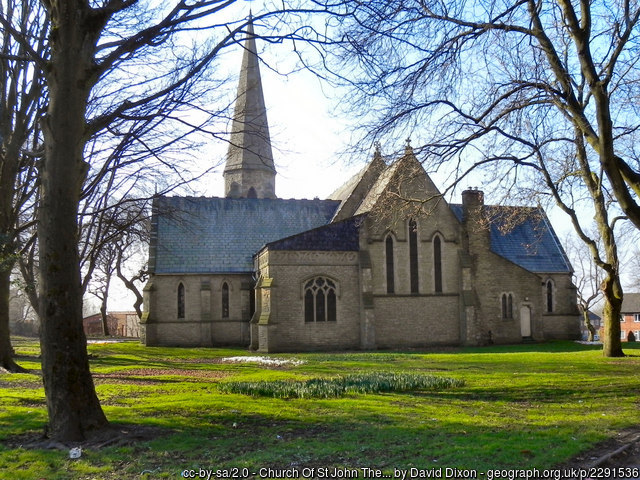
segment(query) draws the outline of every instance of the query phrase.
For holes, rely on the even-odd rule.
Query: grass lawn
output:
[[[236,473],[257,472],[261,469],[315,468],[316,475],[335,468],[348,473],[367,467],[393,474],[394,468],[458,469],[551,468],[639,421],[640,345],[625,345],[626,358],[603,359],[600,348],[568,342],[482,348],[455,348],[430,351],[281,354],[269,358],[297,360],[283,365],[222,361],[229,357],[254,355],[242,349],[172,348],[147,348],[132,342],[89,345],[97,392],[109,421],[125,430],[132,425],[155,426],[159,431],[157,439],[126,446],[84,450],[81,459],[69,460],[68,451],[15,449],[16,437],[41,431],[47,419],[41,378],[35,374],[0,374],[0,479],[137,479],[180,478],[184,469],[239,469]],[[464,385],[438,390],[417,390],[387,393],[347,393],[339,398],[275,398],[223,392],[220,383],[318,379],[386,372],[396,372],[447,377],[464,381]],[[37,342],[24,339],[13,340],[21,365],[35,372],[39,370]]]

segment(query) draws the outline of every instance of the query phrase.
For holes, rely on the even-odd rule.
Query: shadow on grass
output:
[[[205,468],[231,468],[240,466],[255,470],[261,468],[316,467],[378,468],[382,469],[452,467],[484,470],[498,468],[517,468],[524,464],[530,467],[547,468],[567,460],[590,446],[602,437],[595,438],[592,432],[579,432],[564,425],[557,425],[541,427],[517,425],[495,428],[441,419],[418,421],[413,425],[403,425],[353,420],[331,421],[311,423],[291,420],[285,421],[271,417],[243,415],[217,419],[222,423],[215,427],[188,428],[167,437],[147,443],[145,456],[161,460],[164,452],[171,451],[171,457],[187,464],[196,460]],[[174,464],[164,463],[166,469],[178,468]]]

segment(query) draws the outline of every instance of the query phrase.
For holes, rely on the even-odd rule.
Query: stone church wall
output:
[[[249,302],[251,275],[154,275],[145,289],[145,313],[141,322],[143,328],[142,341],[147,345],[199,346],[249,345]],[[185,297],[184,318],[178,318],[178,287],[181,283],[184,287]],[[222,286],[225,282],[229,288],[229,300],[228,317],[223,317],[222,298]]]
[[[580,338],[580,319],[576,301],[576,289],[569,275],[565,274],[550,274],[541,276],[542,280],[542,299],[545,300],[546,290],[546,281],[550,279],[553,283],[553,312],[549,313],[545,311],[542,315],[542,320],[544,328],[544,339],[565,339],[574,340]]]
[[[530,317],[532,338],[537,340],[543,338],[543,326],[541,322],[539,279],[535,274],[531,273],[491,252],[487,251],[476,259],[473,279],[477,302],[476,307],[479,321],[474,331],[470,333],[467,343],[472,344],[482,344],[490,342],[499,343],[518,343],[522,341],[521,318],[523,309],[528,309]],[[511,295],[512,301],[512,317],[503,317],[502,304],[502,294]]]
[[[374,296],[376,344],[378,348],[409,347],[419,347],[435,345],[455,345],[460,343],[459,324],[459,294],[451,295],[409,296],[401,295]]]
[[[262,306],[262,318],[258,326],[259,350],[268,352],[343,349],[356,349],[360,347],[360,305],[358,256],[357,252],[268,251],[261,254],[261,273],[265,274],[268,255],[268,273],[272,281],[269,288],[268,300],[263,295]],[[305,322],[304,301],[304,287],[307,281],[316,277],[323,277],[331,279],[337,287],[337,320],[311,323]],[[264,305],[268,301],[270,306]]]
[[[574,339],[579,337],[579,321],[575,311],[576,293],[569,274],[538,275],[530,272],[489,251],[476,257],[473,279],[476,292],[477,308],[479,319],[478,327],[475,333],[475,343],[485,343],[489,340],[496,343],[513,343],[520,342],[523,336],[522,331],[523,309],[528,309],[530,313],[532,339],[539,341],[550,339]],[[554,282],[554,301],[553,312],[547,313],[545,309],[545,281],[551,277]],[[501,298],[503,294],[511,294],[513,301],[513,318],[503,318]],[[474,338],[468,338],[467,343],[474,343]]]

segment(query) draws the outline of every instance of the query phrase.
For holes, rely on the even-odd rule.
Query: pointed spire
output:
[[[240,73],[230,141],[224,173],[225,181],[225,193],[227,197],[244,197],[275,198],[275,172],[266,111],[256,46],[252,15],[250,14],[248,23],[241,69]]]

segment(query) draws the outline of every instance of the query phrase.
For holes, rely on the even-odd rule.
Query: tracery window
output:
[[[418,267],[417,224],[412,218],[409,222],[409,245],[410,279],[411,293],[419,293],[419,280]]]
[[[394,268],[394,244],[392,236],[388,235],[385,242],[386,260],[386,271],[387,293],[395,293]]]
[[[502,317],[506,319],[513,319],[513,296],[511,293],[507,294],[506,293],[502,295]]]
[[[224,282],[221,289],[221,300],[222,314],[222,318],[229,318],[229,287],[227,282]]]
[[[436,293],[442,293],[443,289],[442,282],[442,249],[440,236],[436,235],[433,239],[433,250],[434,272],[434,289]]]
[[[307,282],[304,287],[304,308],[305,322],[309,323],[314,322],[335,322],[337,319],[337,306],[336,285],[333,281],[325,277],[315,277]]]
[[[554,293],[553,291],[554,287],[553,282],[550,278],[546,283],[546,311],[549,313],[553,312],[553,303],[554,297],[553,299]]]
[[[183,283],[179,283],[177,291],[177,318],[185,318],[185,288]]]

